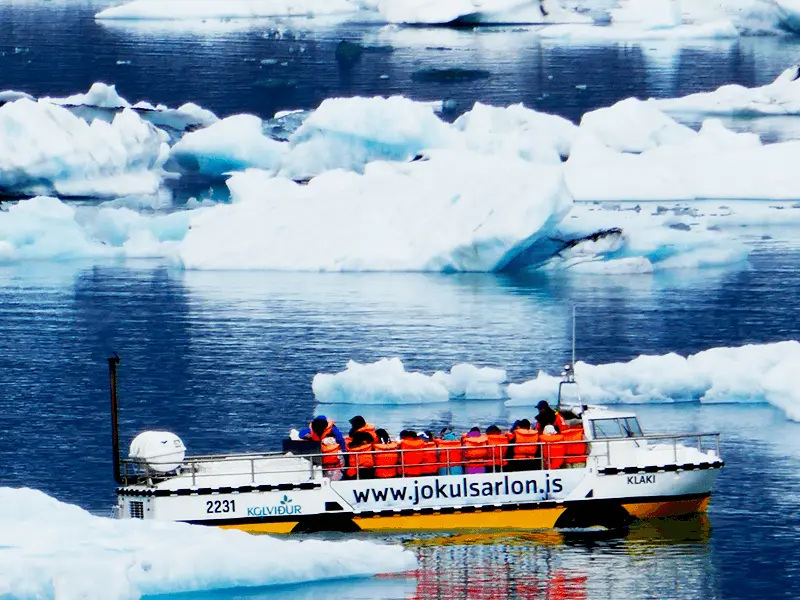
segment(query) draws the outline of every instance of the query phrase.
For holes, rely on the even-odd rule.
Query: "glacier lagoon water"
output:
[[[357,275],[184,272],[142,261],[124,264],[30,263],[0,267],[0,485],[30,486],[104,515],[112,503],[105,358],[112,350],[121,353],[122,433],[126,441],[143,428],[168,428],[181,435],[193,453],[274,448],[289,427],[304,423],[317,410],[309,383],[316,372],[341,370],[346,361],[400,355],[409,367],[430,372],[463,361],[505,367],[515,382],[533,376],[539,368],[554,370],[569,357],[569,307],[579,307],[578,356],[590,362],[624,361],[643,353],[692,352],[715,346],[800,338],[800,280],[796,249],[766,241],[741,265],[725,270],[688,271],[637,277],[366,274]],[[383,30],[371,26],[258,24],[208,24],[190,32],[134,24],[98,25],[90,16],[103,2],[0,3],[0,89],[18,88],[39,95],[64,95],[84,90],[97,79],[117,84],[123,96],[177,105],[190,100],[223,114],[245,111],[267,116],[282,108],[313,107],[326,95],[404,93],[420,99],[453,98],[461,109],[476,99],[497,103],[520,102],[576,119],[585,111],[631,95],[671,96],[713,88],[724,83],[763,84],[789,65],[796,40],[765,38],[718,42],[581,46],[537,41],[524,32],[455,32],[441,29]],[[722,430],[725,467],[707,518],[638,525],[623,535],[589,539],[550,533],[493,537],[392,536],[389,541],[407,543],[420,557],[420,570],[407,576],[272,589],[221,591],[190,595],[199,598],[257,598],[329,596],[340,598],[565,598],[796,598],[800,585],[790,571],[799,559],[800,502],[798,425],[767,405],[679,405],[636,407],[647,430]],[[504,422],[514,415],[499,402],[453,402],[407,409],[374,409],[369,420],[425,426]],[[456,84],[414,83],[413,71],[453,63],[492,71],[489,80]],[[336,60],[336,45],[343,39],[373,47],[350,66]],[[349,417],[350,407],[321,408],[338,419]]]

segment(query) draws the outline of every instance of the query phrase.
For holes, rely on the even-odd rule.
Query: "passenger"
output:
[[[487,463],[487,470],[491,469],[495,472],[500,472],[507,466],[510,448],[509,444],[512,434],[509,432],[503,433],[497,425],[492,425],[486,428],[486,436],[488,440],[490,448],[490,457]]]
[[[398,473],[398,465],[400,460],[399,443],[390,440],[388,433],[385,429],[377,429],[375,433],[378,440],[373,446],[375,451],[375,476],[379,478],[387,478],[396,477]]]
[[[348,452],[348,467],[346,472],[349,479],[372,479],[375,475],[375,463],[373,446],[375,437],[369,433],[359,431],[353,435],[347,448]]]
[[[302,429],[299,433],[300,439],[312,440],[320,443],[325,437],[332,436],[342,449],[346,448],[345,440],[341,433],[333,421],[328,420],[324,415],[317,415],[311,422],[308,427]]]
[[[422,456],[421,475],[437,475],[439,463],[438,456],[438,450],[433,434],[429,431],[418,432],[418,438],[424,441],[424,451]]]
[[[471,427],[470,431],[461,439],[464,445],[464,454],[465,472],[468,474],[485,473],[487,461],[489,457],[488,438],[480,432],[480,428],[476,427]]]
[[[540,437],[540,441],[543,442],[542,451],[542,461],[544,469],[559,469],[564,465],[565,457],[565,444],[561,443],[564,439],[562,434],[558,433],[554,425],[546,425]]]
[[[531,422],[527,419],[521,419],[517,425],[511,441],[513,445],[509,470],[518,471],[534,470],[541,468],[541,463],[539,457],[539,435],[537,431],[531,428]]]
[[[441,430],[440,437],[436,442],[439,448],[439,460],[440,466],[438,471],[440,475],[458,475],[463,474],[462,460],[463,460],[462,442],[450,428],[446,427]]]
[[[536,406],[539,411],[536,417],[537,425],[537,431],[541,434],[547,425],[554,425],[558,434],[564,431],[568,428],[567,424],[562,415],[553,410],[546,401],[542,400]]]
[[[424,453],[425,440],[420,439],[415,431],[408,430],[404,430],[400,432],[401,466],[400,472],[403,477],[416,477],[422,475],[422,465]]]
[[[334,437],[330,436],[321,439],[321,445],[322,457],[321,461],[324,476],[334,481],[342,480],[343,476],[344,460],[341,451],[341,447]]]
[[[349,435],[352,439],[355,433],[364,432],[368,434],[372,437],[373,443],[377,440],[375,427],[371,424],[367,424],[362,415],[357,415],[349,420],[351,428]]]

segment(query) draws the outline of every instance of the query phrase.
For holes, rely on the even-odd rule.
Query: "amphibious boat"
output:
[[[282,452],[188,456],[180,438],[169,432],[147,431],[134,438],[129,458],[120,459],[117,419],[117,357],[108,358],[111,387],[113,453],[117,500],[115,511],[117,518],[184,522],[263,533],[377,530],[457,530],[579,528],[597,526],[616,528],[640,519],[705,512],[717,474],[724,464],[719,453],[719,433],[667,434],[644,434],[634,412],[579,404],[568,409],[561,402],[563,385],[576,385],[573,368],[566,366],[556,402],[562,414],[572,418],[568,440],[535,443],[536,460],[516,461],[502,448],[493,450],[504,454],[486,462],[483,472],[454,474],[469,448],[438,450],[434,472],[429,475],[411,474],[409,451],[398,450],[393,478],[364,478],[357,468],[350,478],[326,468],[319,441],[309,447],[287,441]]]

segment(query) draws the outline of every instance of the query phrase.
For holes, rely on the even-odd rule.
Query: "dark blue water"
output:
[[[302,425],[317,411],[310,384],[316,372],[341,370],[348,359],[370,361],[387,356],[402,356],[408,368],[431,372],[461,361],[504,367],[515,382],[534,376],[539,369],[556,370],[568,357],[571,306],[578,306],[578,356],[591,363],[628,360],[640,354],[689,353],[716,346],[800,339],[800,275],[796,250],[763,242],[744,267],[631,277],[366,274],[197,273],[146,262],[119,264],[29,263],[0,267],[0,485],[33,487],[103,515],[113,503],[106,356],[119,351],[123,442],[144,429],[166,428],[180,434],[192,453],[274,449],[290,427]],[[628,96],[669,96],[714,88],[724,83],[764,84],[789,65],[798,46],[794,40],[765,38],[681,46],[670,44],[583,46],[541,42],[528,32],[381,29],[367,25],[227,24],[196,30],[97,25],[91,17],[101,2],[0,3],[0,89],[17,88],[39,95],[63,95],[85,90],[97,79],[116,84],[123,96],[174,105],[192,100],[223,115],[245,111],[267,116],[283,108],[312,107],[329,95],[402,93],[418,99],[453,98],[462,110],[476,100],[497,104],[520,102],[577,120],[583,112]],[[420,571],[401,577],[202,595],[208,598],[572,598],[796,598],[800,585],[791,569],[800,562],[799,426],[769,406],[637,406],[648,431],[720,430],[725,462],[707,519],[647,523],[611,539],[576,539],[553,533],[495,537],[390,537],[418,552]],[[401,409],[357,409],[372,421],[399,427],[505,422],[525,412],[494,402],[453,402]],[[490,79],[456,84],[424,84],[411,80],[416,69],[456,65],[490,70]],[[368,47],[352,64],[336,60],[336,47],[344,39]],[[322,407],[331,417],[347,419],[353,407]]]

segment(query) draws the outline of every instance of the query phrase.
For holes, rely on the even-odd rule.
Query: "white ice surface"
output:
[[[41,99],[59,105],[78,105],[93,106],[105,108],[118,108],[131,107],[130,103],[118,94],[114,85],[109,85],[101,82],[97,82],[92,85],[87,93],[83,94],[76,94],[62,98],[53,98],[47,97]]]
[[[771,83],[764,86],[749,88],[735,84],[722,86],[713,91],[692,94],[681,98],[659,99],[650,99],[650,103],[665,113],[676,114],[711,115],[767,116],[800,115],[800,68],[796,65],[787,69]]]
[[[407,163],[375,162],[368,164],[363,175],[339,171],[327,172],[302,186],[256,169],[235,175],[228,182],[234,204],[213,207],[192,221],[190,230],[180,247],[181,260],[187,269],[234,269],[354,271],[386,270],[415,271],[493,271],[503,267],[561,220],[572,204],[559,167],[538,166],[513,157],[438,150],[424,160]]]
[[[269,138],[262,133],[262,120],[256,116],[243,114],[225,118],[205,128],[188,133],[172,147],[171,156],[185,167],[209,176],[219,176],[232,171],[240,171],[250,168],[272,169],[278,166],[288,145]]]
[[[746,402],[767,402],[783,410],[790,419],[800,421],[800,341],[787,341],[770,344],[714,348],[685,357],[674,354],[658,356],[641,356],[629,362],[594,365],[578,362],[575,371],[583,401],[589,403],[632,403],[692,401],[725,403]],[[507,406],[535,405],[540,400],[551,400],[557,396],[559,378],[540,372],[536,378],[521,384],[509,384]]]
[[[506,370],[489,367],[478,367],[470,364],[463,363],[452,366],[449,373],[442,371],[434,372],[432,379],[441,383],[447,388],[450,397],[463,398],[468,400],[497,399],[504,397],[504,385],[507,379]]]
[[[593,19],[563,7],[559,0],[514,0],[379,0],[378,9],[382,17],[389,23],[408,24],[446,24],[455,21],[490,24],[538,24],[561,23],[591,23]]]
[[[405,571],[416,567],[414,555],[398,546],[387,546],[364,541],[329,542],[312,540],[302,541],[250,535],[239,531],[183,524],[133,520],[115,520],[91,515],[76,506],[62,503],[36,490],[0,488],[0,597],[27,600],[135,600],[143,596],[304,582]]]
[[[317,401],[326,404],[398,404],[418,404],[444,402],[448,401],[449,395],[447,387],[439,381],[422,373],[406,371],[400,358],[379,359],[376,363],[362,364],[355,361],[348,361],[345,371],[333,374],[319,373],[313,377],[312,388]]]
[[[170,0],[166,2],[159,0],[135,0],[119,6],[108,8],[96,14],[95,18],[101,20],[173,20],[196,19],[244,19],[283,16],[299,16],[326,15],[357,12],[359,4],[345,0],[226,0],[222,2],[215,0]]]
[[[113,197],[129,194],[154,194],[160,186],[162,174],[161,168],[168,155],[167,136],[127,108],[116,115],[111,123],[96,119],[89,124],[64,108],[48,102],[21,99],[0,107],[0,139],[4,140],[0,148],[0,188],[22,194],[52,193],[69,196]]]

